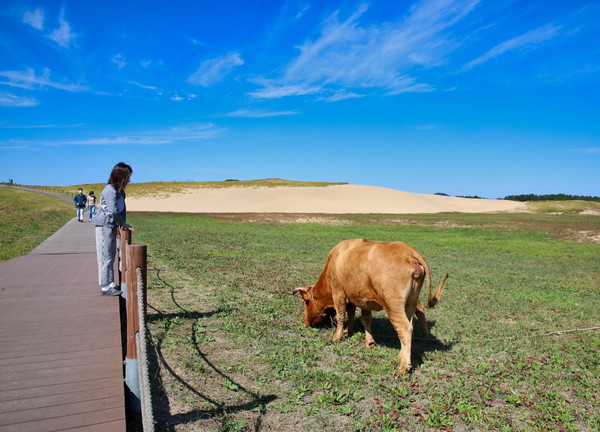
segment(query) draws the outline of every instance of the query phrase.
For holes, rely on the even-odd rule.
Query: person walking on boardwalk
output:
[[[120,295],[121,291],[114,281],[114,266],[116,251],[116,241],[117,229],[134,231],[132,227],[126,223],[125,187],[129,183],[133,171],[131,167],[123,162],[120,162],[113,167],[109,179],[100,196],[100,205],[91,221],[95,225],[97,258],[98,264],[99,284],[101,288],[100,294],[106,296]]]
[[[79,222],[83,222],[83,217],[85,208],[87,201],[87,197],[83,194],[83,190],[80,188],[78,189],[78,193],[74,198],[74,202],[76,207],[77,213],[77,217]]]
[[[89,194],[87,201],[88,211],[90,221],[91,221],[96,210],[96,198],[93,191],[90,191]]]

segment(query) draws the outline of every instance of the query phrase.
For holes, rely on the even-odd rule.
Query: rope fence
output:
[[[151,387],[149,373],[149,366],[147,344],[146,313],[146,300],[145,296],[146,288],[141,267],[136,267],[138,294],[138,317],[140,330],[137,334],[137,346],[139,373],[141,409],[143,432],[154,432],[154,419],[152,405]]]
[[[72,191],[57,187],[48,186],[26,185],[22,185],[12,182],[7,183],[0,183],[9,186],[20,189],[43,192],[56,194],[63,195],[69,198],[74,198],[76,191]]]
[[[126,304],[127,319],[126,326],[127,342],[125,364],[125,383],[129,390],[129,405],[132,410],[141,415],[142,431],[147,432],[154,432],[155,428],[152,400],[147,342],[148,336],[146,324],[147,320],[147,245],[131,244],[131,231],[123,231],[119,230],[120,240],[117,244],[119,249],[118,272],[121,286]]]

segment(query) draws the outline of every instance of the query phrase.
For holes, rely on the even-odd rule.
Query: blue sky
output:
[[[276,177],[294,180],[343,182],[386,187],[412,192],[497,197],[520,193],[600,195],[600,1],[519,0],[325,1],[133,1],[33,0],[0,2],[0,181],[12,179],[21,184],[58,185],[105,182],[112,165],[122,160],[134,166],[134,182],[243,180]]]

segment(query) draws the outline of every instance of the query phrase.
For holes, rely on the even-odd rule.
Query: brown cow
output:
[[[429,266],[423,257],[411,247],[401,242],[382,242],[357,239],[343,241],[334,247],[329,254],[324,269],[315,285],[294,289],[294,293],[299,292],[303,300],[305,325],[315,326],[321,323],[329,316],[326,310],[334,308],[338,318],[333,340],[339,340],[343,337],[344,319],[347,311],[348,333],[351,334],[356,307],[361,308],[361,321],[365,329],[365,343],[368,348],[375,344],[371,330],[371,312],[385,309],[389,319],[397,333],[401,343],[399,373],[407,372],[411,367],[412,318],[416,311],[422,326],[427,327],[423,310],[418,300],[423,281],[428,277],[428,308],[434,307],[440,299],[448,275],[442,280],[433,296],[431,294],[431,276]],[[428,336],[428,330],[424,332]]]

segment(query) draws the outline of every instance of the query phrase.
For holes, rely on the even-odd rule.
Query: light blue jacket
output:
[[[94,215],[92,219],[92,223],[97,226],[113,227],[117,225],[123,225],[126,221],[125,191],[121,194],[117,194],[116,189],[108,183],[104,188],[100,196],[100,205],[98,210]]]

